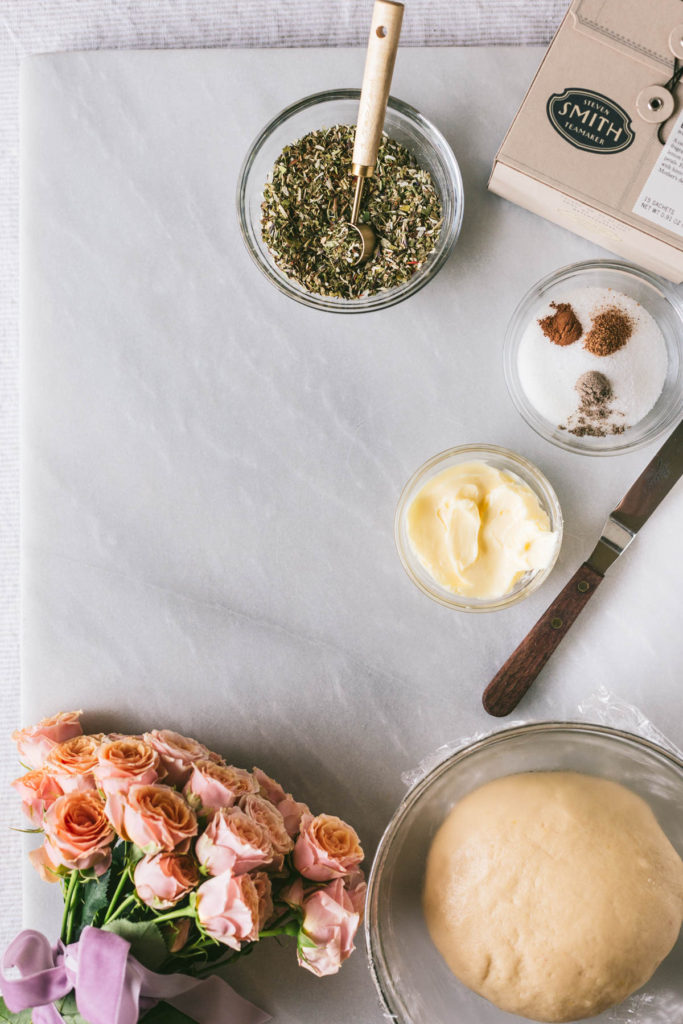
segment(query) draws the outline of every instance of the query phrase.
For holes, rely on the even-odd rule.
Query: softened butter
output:
[[[545,568],[552,559],[557,542],[557,534],[551,531],[549,519],[531,488],[516,476],[479,460],[455,465],[435,475],[423,486],[411,503],[407,512],[407,530],[409,541],[417,558],[437,583],[451,592],[475,598],[496,598],[506,595],[526,573]]]

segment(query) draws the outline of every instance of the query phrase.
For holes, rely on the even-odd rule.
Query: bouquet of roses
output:
[[[353,950],[353,940],[362,915],[366,885],[359,866],[364,856],[355,830],[334,815],[315,815],[260,769],[247,770],[229,765],[199,742],[170,731],[152,731],[140,736],[82,734],[79,712],[61,713],[13,735],[28,773],[13,782],[35,831],[43,833],[43,844],[29,856],[43,879],[63,885],[64,909],[60,940],[53,948],[39,932],[23,931],[6,951],[2,965],[0,1019],[58,1024],[134,1024],[141,1016],[168,1024],[190,1021],[253,1024],[269,1018],[240,997],[211,972],[248,952],[265,937],[290,936],[296,939],[298,964],[319,976],[335,973]],[[17,967],[20,978],[9,975]]]

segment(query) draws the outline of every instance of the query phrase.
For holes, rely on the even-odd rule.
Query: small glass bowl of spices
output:
[[[683,306],[672,285],[637,267],[621,261],[595,260],[574,264],[556,271],[534,285],[522,299],[509,322],[504,349],[504,369],[509,392],[520,414],[537,433],[565,450],[591,455],[611,455],[631,451],[649,443],[673,425],[683,412]]]
[[[395,539],[399,557],[409,577],[423,593],[447,607],[466,612],[486,612],[504,609],[532,594],[549,575],[557,559],[562,541],[563,517],[554,489],[538,468],[517,453],[495,445],[477,444],[454,447],[431,458],[414,473],[403,489],[395,514]]]
[[[241,171],[237,198],[240,227],[247,249],[261,271],[284,294],[311,307],[332,312],[360,313],[389,307],[413,295],[438,273],[456,244],[462,221],[464,197],[459,165],[443,135],[414,108],[390,96],[375,173],[366,182],[360,221],[371,225],[379,241],[371,258],[359,264],[353,248],[353,232],[348,233],[349,245],[345,244],[344,229],[350,219],[355,183],[350,171],[360,91],[353,88],[315,93],[285,109],[264,128],[250,148]]]

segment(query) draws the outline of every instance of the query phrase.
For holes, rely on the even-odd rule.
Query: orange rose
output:
[[[357,833],[352,827],[337,817],[324,814],[314,817],[309,814],[304,814],[301,821],[301,830],[294,849],[293,861],[296,868],[304,877],[317,882],[326,881],[346,875],[358,867],[364,856]]]
[[[81,711],[59,713],[41,720],[38,724],[13,732],[12,739],[16,744],[21,758],[24,764],[31,768],[41,768],[48,754],[57,744],[82,733],[80,722]]]
[[[117,837],[104,813],[104,802],[96,792],[79,792],[75,791],[57,798],[45,815],[45,844],[43,850],[45,868],[56,870],[61,866],[71,870],[83,870],[94,869],[97,874],[101,874],[107,870],[111,861],[111,845]]]
[[[191,839],[197,832],[197,819],[182,795],[168,786],[156,784],[133,784],[126,793],[117,792],[107,794],[106,814],[116,830],[123,838],[133,842],[148,853],[166,851],[187,852]]]
[[[127,790],[133,783],[148,784],[156,782],[159,778],[161,769],[158,754],[151,746],[138,737],[122,737],[109,740],[100,746],[97,752],[97,763],[94,769],[94,775],[97,782],[106,793]]]
[[[96,788],[93,770],[98,762],[98,750],[102,739],[98,736],[85,736],[81,735],[72,738],[55,746],[48,755],[44,767],[56,780],[65,793],[76,791],[84,792]]]

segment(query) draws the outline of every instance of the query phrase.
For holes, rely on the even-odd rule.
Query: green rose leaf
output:
[[[0,1021],[9,1024],[31,1024],[32,1012],[30,1008],[19,1013],[12,1013],[7,1007],[3,999],[0,996]]]
[[[153,921],[134,922],[119,918],[104,925],[103,930],[118,934],[131,944],[131,953],[145,966],[152,970],[156,970],[168,956],[166,944],[159,928]]]
[[[62,999],[55,1001],[54,1005],[63,1018],[66,1024],[89,1024],[79,1013],[76,1004],[75,994],[71,992]]]
[[[134,844],[127,844],[128,848],[128,862],[132,867],[145,856],[145,850]]]
[[[82,883],[79,922],[72,935],[72,941],[78,941],[83,928],[93,924],[98,914],[106,908],[109,902],[110,872],[108,871],[99,878],[92,878]]]

